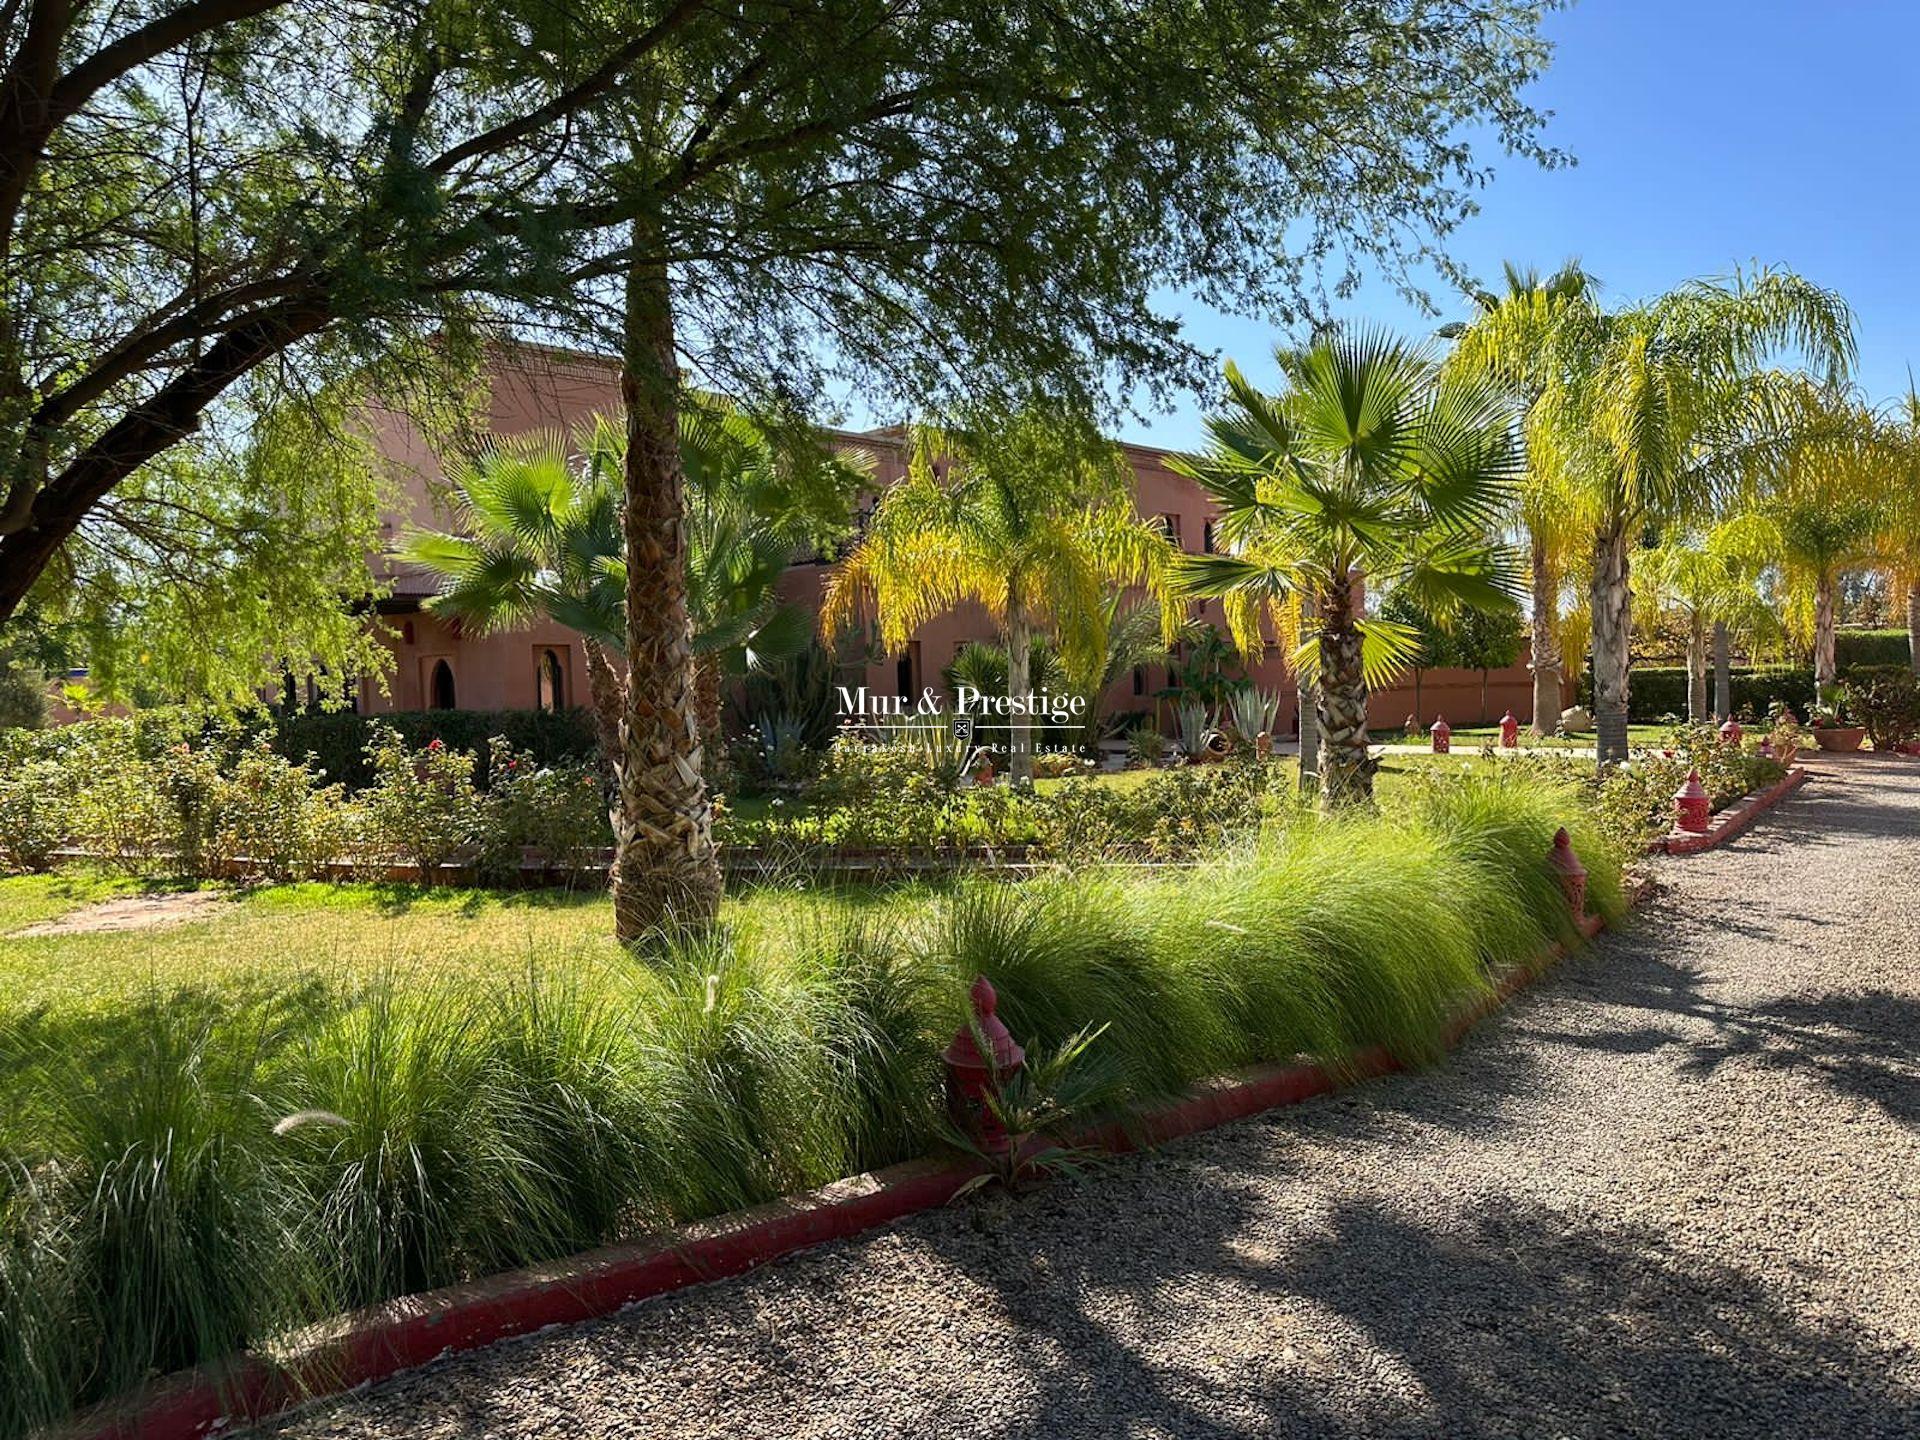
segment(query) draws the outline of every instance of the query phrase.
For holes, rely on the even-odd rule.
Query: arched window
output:
[[[442,658],[436,662],[431,674],[429,708],[436,710],[451,710],[456,708],[456,696],[453,672],[448,662]]]
[[[564,668],[557,652],[551,648],[540,650],[537,660],[536,691],[536,708],[542,711],[557,712],[565,707],[564,682]]]

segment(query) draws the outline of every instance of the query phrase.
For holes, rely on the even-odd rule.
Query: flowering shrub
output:
[[[359,796],[360,848],[368,859],[397,859],[420,866],[424,873],[474,852],[482,840],[482,800],[474,778],[474,758],[435,739],[419,750],[410,749],[394,730],[377,728],[366,752],[376,782]]]
[[[74,789],[71,772],[53,760],[37,759],[17,763],[0,763],[0,870],[27,871],[44,869],[51,861],[54,852],[69,840]]]
[[[598,770],[586,764],[540,765],[529,752],[515,750],[505,738],[495,737],[489,743],[488,771],[491,783],[484,799],[480,862],[483,872],[495,876],[517,874],[525,850],[533,850],[548,867],[574,875],[584,870],[597,858],[597,851],[611,842],[607,807]]]
[[[1062,859],[1141,858],[1162,860],[1184,858],[1258,828],[1267,810],[1274,768],[1248,755],[1217,766],[1185,767],[1156,774],[1131,788],[1099,784],[1090,777],[1070,778],[1051,792],[1038,795],[1034,803],[1035,842],[1051,856]]]
[[[216,792],[215,846],[221,858],[241,862],[247,872],[276,880],[307,879],[347,850],[348,817],[342,784],[327,785],[310,763],[295,764],[274,751],[266,737],[260,737],[242,749],[230,775],[220,778]]]

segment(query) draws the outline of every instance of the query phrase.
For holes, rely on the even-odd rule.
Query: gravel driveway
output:
[[[1837,763],[1732,847],[1658,867],[1662,891],[1625,935],[1606,937],[1477,1031],[1448,1063],[1122,1161],[1084,1185],[927,1216],[599,1322],[454,1358],[261,1431],[293,1440],[327,1437],[1426,1436],[1916,1437],[1920,1418],[1920,764]]]

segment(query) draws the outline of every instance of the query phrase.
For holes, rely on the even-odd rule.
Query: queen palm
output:
[[[1790,432],[1787,441],[1766,456],[1749,481],[1746,509],[1728,526],[1751,561],[1772,570],[1786,628],[1811,649],[1816,689],[1836,683],[1836,624],[1840,582],[1846,571],[1871,567],[1880,560],[1887,535],[1888,479],[1895,469],[1895,449],[1884,443],[1878,417],[1847,395],[1798,380],[1783,388],[1782,405]]]
[[[1508,386],[1526,414],[1547,387],[1547,368],[1557,352],[1553,334],[1564,316],[1595,294],[1595,281],[1574,261],[1549,276],[1506,263],[1504,291],[1482,291],[1473,296],[1479,313],[1470,323],[1445,328],[1441,333],[1456,342],[1448,364],[1486,370]],[[1530,586],[1530,668],[1533,680],[1532,729],[1539,736],[1554,733],[1561,712],[1563,659],[1560,643],[1560,596],[1569,568],[1568,549],[1578,541],[1575,513],[1565,475],[1548,461],[1549,447],[1529,462],[1516,494],[1516,518],[1528,541]]]
[[[1280,355],[1288,387],[1275,397],[1260,392],[1231,364],[1226,371],[1231,407],[1207,421],[1211,444],[1204,455],[1169,462],[1204,487],[1220,508],[1215,532],[1226,553],[1183,557],[1177,572],[1187,594],[1221,597],[1237,644],[1250,660],[1263,651],[1267,621],[1293,646],[1295,670],[1315,676],[1321,803],[1328,807],[1372,798],[1372,768],[1367,749],[1367,693],[1410,664],[1419,644],[1410,627],[1365,616],[1359,586],[1399,589],[1421,610],[1443,622],[1467,608],[1511,608],[1522,585],[1517,556],[1490,538],[1511,500],[1523,465],[1511,402],[1492,376],[1462,370],[1442,373],[1430,354],[1377,331],[1324,338],[1304,352]]]
[[[1725,717],[1730,707],[1729,647],[1731,635],[1740,634],[1750,646],[1775,625],[1758,589],[1756,568],[1739,525],[1729,522],[1705,534],[1683,533],[1635,555],[1646,582],[1636,597],[1648,619],[1656,621],[1662,615],[1677,617],[1686,634],[1687,718],[1693,722]],[[1715,698],[1709,703],[1709,677],[1714,681]]]
[[[1008,695],[1017,698],[1031,691],[1031,657],[1036,632],[1050,632],[1068,674],[1085,674],[1097,667],[1106,636],[1106,600],[1113,587],[1141,586],[1162,595],[1174,549],[1160,525],[1142,519],[1133,508],[1132,474],[1117,450],[1078,419],[1039,407],[964,430],[915,429],[910,436],[908,474],[881,495],[862,540],[828,579],[821,615],[822,632],[831,636],[870,606],[886,647],[901,648],[922,625],[971,601],[986,608],[1006,638]],[[1015,728],[1010,767],[1016,780],[1032,777],[1031,732]]]
[[[1766,270],[1725,282],[1693,281],[1649,302],[1605,312],[1591,298],[1569,306],[1553,328],[1543,389],[1528,421],[1528,442],[1534,461],[1568,477],[1591,550],[1590,609],[1596,726],[1602,767],[1626,759],[1631,613],[1631,553],[1648,521],[1682,525],[1706,517],[1757,457],[1775,453],[1789,437],[1756,420],[1774,378],[1762,368],[1778,349],[1799,353],[1833,379],[1844,373],[1854,357],[1851,314],[1841,297],[1786,271]]]

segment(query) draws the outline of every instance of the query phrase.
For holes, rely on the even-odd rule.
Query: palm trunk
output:
[[[595,640],[583,639],[583,649],[588,679],[591,715],[594,723],[603,790],[610,800],[610,818],[618,792],[621,754],[620,729],[625,702],[624,680],[601,644]]]
[[[617,937],[627,944],[668,923],[704,922],[717,912],[722,886],[702,768],[690,619],[687,608],[684,479],[677,432],[678,368],[668,276],[664,264],[640,262],[628,272],[621,391],[628,427],[623,525],[627,565],[626,614],[629,671],[620,732],[619,805],[615,818],[616,852],[611,878]],[[636,249],[645,254],[647,235],[636,227]]]
[[[718,655],[704,655],[695,659],[696,715],[703,762],[703,772],[710,791],[722,786],[725,767],[725,745],[723,731],[723,676]]]
[[[1692,723],[1703,723],[1708,717],[1708,689],[1707,634],[1704,618],[1696,611],[1690,618],[1686,657],[1688,681],[1688,720]]]
[[[1819,690],[1834,684],[1836,677],[1835,614],[1835,586],[1832,576],[1822,576],[1816,586],[1815,603],[1814,675],[1817,695]]]
[[[1530,728],[1539,736],[1552,735],[1557,729],[1562,708],[1561,661],[1558,646],[1557,584],[1544,538],[1536,532],[1532,538],[1532,599],[1530,668],[1532,675],[1533,702]]]
[[[1297,676],[1297,725],[1299,748],[1299,785],[1302,794],[1317,792],[1320,772],[1319,758],[1318,689],[1303,676]],[[1312,604],[1308,601],[1303,607],[1303,615],[1312,616]]]
[[[1731,686],[1730,635],[1726,621],[1714,621],[1712,636],[1714,687],[1714,710],[1716,719],[1722,722],[1732,717]]]
[[[1592,661],[1594,681],[1594,711],[1599,765],[1604,768],[1628,759],[1628,716],[1631,627],[1631,590],[1626,526],[1617,522],[1595,535],[1592,589]]]
[[[1367,727],[1368,694],[1362,665],[1361,636],[1357,628],[1350,578],[1342,577],[1330,586],[1319,627],[1320,675],[1318,689],[1319,768],[1321,807],[1327,809],[1371,802],[1373,791]]]
[[[1008,696],[1017,704],[1023,704],[1030,686],[1031,627],[1017,595],[1007,609],[1008,654]],[[1016,711],[1008,716],[1010,773],[1015,783],[1031,782],[1033,770],[1031,718]]]
[[[1909,587],[1906,600],[1907,627],[1909,635],[1910,665],[1915,673],[1920,674],[1920,577],[1916,577]]]

